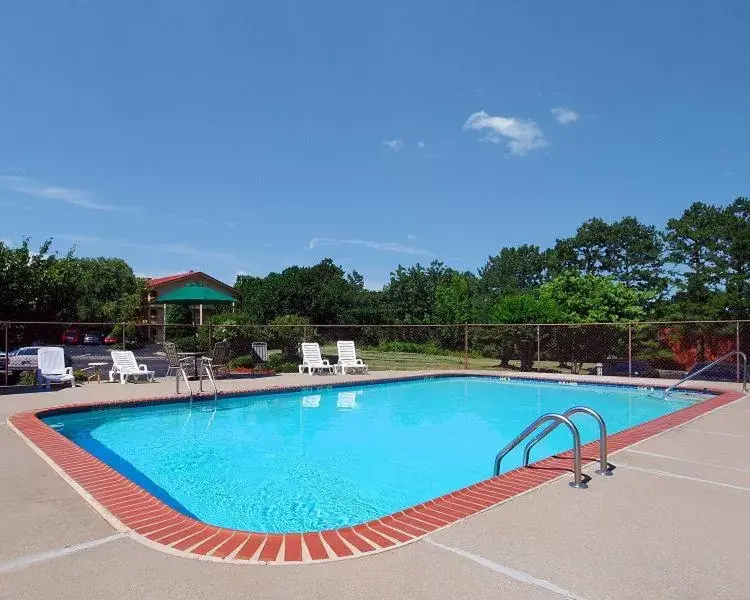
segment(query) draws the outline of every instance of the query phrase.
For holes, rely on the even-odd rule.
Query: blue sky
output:
[[[383,285],[394,266],[438,258],[457,268],[475,269],[502,246],[529,243],[549,246],[592,216],[614,219],[629,214],[659,226],[696,200],[722,204],[750,192],[750,53],[747,48],[750,7],[745,0],[630,2],[495,1],[269,2],[26,0],[4,5],[0,18],[0,238],[15,243],[29,235],[35,244],[51,236],[62,251],[75,243],[80,255],[123,256],[139,274],[158,275],[198,268],[231,282],[239,271],[258,274],[330,256],[346,269],[358,268],[371,288]]]

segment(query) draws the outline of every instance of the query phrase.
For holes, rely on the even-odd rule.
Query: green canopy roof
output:
[[[159,296],[154,302],[158,304],[207,304],[232,303],[237,300],[231,295],[199,283],[189,283],[181,287],[173,290]]]

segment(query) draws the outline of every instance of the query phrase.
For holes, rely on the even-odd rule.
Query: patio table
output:
[[[194,379],[199,378],[199,359],[204,356],[204,352],[178,352],[178,357],[185,357],[192,358],[193,367],[192,374],[188,372],[188,376]]]

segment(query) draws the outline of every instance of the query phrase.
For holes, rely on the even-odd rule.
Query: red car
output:
[[[109,335],[104,338],[103,343],[106,345],[113,345],[119,343],[119,339],[113,335]]]
[[[72,328],[65,331],[61,338],[62,344],[73,345],[78,345],[81,341],[81,334],[79,330]]]

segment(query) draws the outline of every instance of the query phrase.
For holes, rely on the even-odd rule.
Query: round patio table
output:
[[[204,352],[178,352],[178,357],[187,357],[192,358],[193,367],[192,372],[187,374],[191,378],[197,379],[199,376],[199,359],[204,356]]]

